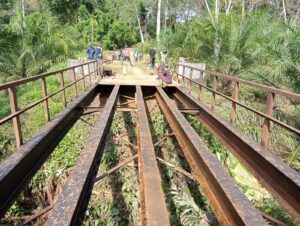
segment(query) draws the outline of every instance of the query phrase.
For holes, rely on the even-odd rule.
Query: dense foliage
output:
[[[176,61],[179,56],[183,56],[193,61],[206,63],[209,69],[232,75],[237,75],[244,78],[268,85],[288,89],[292,89],[297,92],[300,92],[300,60],[299,56],[300,44],[299,40],[300,32],[299,26],[291,24],[286,24],[282,20],[263,12],[249,14],[244,19],[241,14],[233,13],[229,15],[221,14],[221,19],[217,25],[213,24],[208,16],[195,19],[186,24],[177,26],[176,32],[169,30],[163,35],[163,44],[169,48],[175,55]]]

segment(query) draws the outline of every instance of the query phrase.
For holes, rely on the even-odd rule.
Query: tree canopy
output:
[[[239,76],[277,87],[284,87],[300,92],[299,59],[299,37],[300,3],[296,0],[244,0],[240,1],[224,0],[132,0],[125,1],[115,0],[81,0],[77,1],[61,0],[25,0],[25,16],[26,32],[22,34],[22,19],[21,0],[0,0],[0,69],[1,78],[10,79],[29,76],[45,70],[51,65],[68,57],[74,57],[90,43],[102,42],[105,49],[112,49],[121,48],[126,44],[130,45],[143,41],[145,52],[150,44],[159,47],[166,46],[171,50],[173,62],[177,60],[179,56],[183,56],[193,61],[200,61],[206,63],[210,69],[233,75]],[[155,39],[160,39],[160,43],[155,43]]]

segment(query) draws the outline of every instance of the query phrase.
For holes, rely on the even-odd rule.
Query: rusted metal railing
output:
[[[215,72],[208,71],[204,70],[194,67],[181,64],[178,64],[178,69],[180,65],[182,68],[182,74],[179,74],[179,70],[174,72],[176,80],[182,84],[186,85],[186,81],[190,82],[189,83],[188,87],[191,91],[193,85],[199,88],[198,93],[198,99],[200,99],[201,93],[203,88],[212,93],[211,108],[214,111],[216,100],[216,95],[217,95],[231,101],[232,105],[230,116],[230,123],[234,124],[236,118],[237,106],[244,108],[264,118],[264,122],[262,128],[261,143],[264,147],[268,146],[270,132],[270,128],[271,122],[276,124],[291,132],[292,132],[298,136],[300,136],[300,130],[281,121],[277,119],[272,116],[273,110],[275,103],[275,95],[285,97],[295,101],[300,101],[300,95],[295,93],[260,84],[230,76]],[[266,109],[264,113],[240,102],[238,96],[239,98],[239,90],[240,84],[259,89],[264,91],[268,93],[267,98],[266,105]],[[217,91],[217,83],[218,79],[223,79],[227,81],[232,81],[233,87],[232,96],[228,96],[222,93]],[[211,88],[203,84],[192,79],[192,71],[200,71],[200,78],[204,78],[204,73],[213,77],[213,82]],[[186,68],[190,68],[190,73],[188,78],[185,74]],[[180,75],[182,79],[178,79]]]
[[[23,143],[22,127],[21,126],[20,115],[25,112],[40,104],[44,103],[44,109],[45,119],[48,123],[50,121],[49,104],[49,98],[50,98],[62,92],[62,101],[63,107],[67,107],[66,89],[73,86],[76,98],[78,95],[78,89],[77,84],[79,81],[83,81],[84,91],[86,90],[86,79],[89,78],[89,86],[93,85],[92,84],[92,75],[95,75],[95,77],[102,72],[100,72],[101,68],[98,61],[91,61],[86,63],[51,72],[45,73],[35,76],[11,82],[0,85],[0,91],[8,90],[9,102],[10,102],[11,114],[1,119],[0,120],[0,126],[7,122],[12,120],[13,124],[14,131],[16,143],[17,147],[20,147]],[[37,101],[30,104],[21,109],[19,107],[17,93],[18,86],[26,84],[40,79],[42,86],[41,92],[43,97]],[[47,88],[46,77],[57,75],[60,82],[60,89],[50,94],[47,93]],[[73,82],[67,85],[65,83],[65,73],[71,71],[72,71]],[[80,67],[82,71],[82,75],[79,79],[76,75],[75,70]],[[88,74],[84,75],[84,67],[88,67]],[[91,73],[90,65],[94,69]]]

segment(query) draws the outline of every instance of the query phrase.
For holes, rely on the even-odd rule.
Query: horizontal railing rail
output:
[[[38,105],[44,102],[44,109],[45,119],[48,123],[50,121],[49,104],[48,99],[62,92],[62,101],[63,107],[67,107],[67,100],[65,90],[70,87],[74,86],[74,92],[76,97],[78,97],[78,82],[82,81],[83,85],[83,90],[86,91],[88,87],[92,85],[92,77],[94,74],[94,80],[97,81],[100,74],[102,74],[102,62],[96,61],[90,61],[85,63],[54,71],[45,73],[35,76],[3,84],[0,85],[0,91],[8,91],[9,102],[10,104],[11,113],[3,118],[0,119],[0,126],[12,120],[13,121],[13,125],[16,143],[17,147],[19,147],[23,144],[23,140],[22,129],[20,119],[20,115]],[[42,85],[42,98],[20,109],[18,103],[17,90],[18,86],[24,85],[30,82],[36,81],[40,80]],[[54,75],[57,76],[60,82],[60,89],[50,94],[47,93],[47,85],[46,78]],[[65,82],[65,73],[71,71],[72,82],[66,85]],[[79,69],[81,75],[76,76],[76,69]],[[87,86],[87,79],[89,80],[89,84]],[[87,73],[85,73],[85,69],[87,69]]]
[[[277,119],[272,116],[273,110],[275,103],[275,95],[282,96],[296,101],[300,101],[300,95],[295,93],[259,84],[245,80],[233,77],[216,72],[212,72],[201,69],[183,64],[177,64],[178,68],[177,71],[173,71],[173,75],[175,73],[177,82],[179,82],[179,76],[181,77],[184,85],[188,80],[190,91],[193,85],[199,88],[199,92],[198,98],[199,98],[203,88],[212,93],[211,109],[214,110],[217,95],[231,101],[232,105],[230,116],[230,123],[234,124],[236,116],[237,106],[242,107],[264,118],[264,122],[262,128],[261,143],[264,147],[268,146],[270,131],[270,123],[272,122],[295,134],[300,138],[300,130]],[[266,111],[262,112],[240,102],[238,97],[239,95],[239,88],[240,84],[242,84],[268,92],[266,104]],[[218,78],[224,79],[233,83],[233,87],[232,96],[228,96],[218,91],[217,90],[217,82]],[[194,70],[200,72],[200,79],[204,79],[204,73],[208,74],[213,76],[212,88],[211,88],[204,84],[196,81],[192,79],[192,75]],[[186,67],[190,69],[189,77],[185,76]],[[182,68],[182,74],[179,73],[179,66],[183,67]],[[175,79],[174,75],[172,79]]]
[[[284,90],[273,87],[268,86],[260,84],[246,80],[235,77],[220,73],[216,72],[210,71],[205,70],[191,66],[188,66],[184,64],[176,64],[179,66],[183,66],[183,72],[185,68],[189,68],[192,70],[198,71],[203,74],[204,73],[209,75],[219,77],[217,78],[222,78],[229,81],[235,82],[246,85],[250,87],[256,88],[282,96],[299,101],[300,101],[300,94],[299,94]]]

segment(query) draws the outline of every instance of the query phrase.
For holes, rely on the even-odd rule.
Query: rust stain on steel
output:
[[[89,104],[96,95],[96,90],[97,86],[95,85],[73,104],[60,113],[55,119],[47,124],[40,132],[24,145],[17,150],[0,165],[0,217],[2,217],[15,199],[16,199],[21,191],[55,148],[60,141],[84,111],[79,108],[79,106]]]
[[[290,167],[280,159],[273,155],[270,151],[263,147],[231,125],[209,109],[206,106],[181,89],[179,87],[174,94],[176,98],[189,107],[198,108],[201,113],[197,117],[207,128],[210,132],[220,140],[232,153],[237,158],[243,163],[258,180],[288,211],[300,223],[300,174]]]
[[[137,102],[137,123],[138,145],[139,166],[140,182],[141,201],[142,213],[142,217],[143,225],[155,226],[170,225],[168,211],[165,203],[165,199],[161,184],[161,179],[159,170],[157,165],[155,153],[151,135],[144,101],[142,91],[140,86],[136,86]]]
[[[0,84],[0,91],[7,89],[11,87],[14,87],[34,81],[39,79],[48,77],[52,75],[58,74],[62,72],[65,72],[71,69],[73,69],[90,64],[94,62],[97,62],[99,65],[99,61],[98,63],[95,59],[95,61],[93,61],[77,65],[76,65],[66,68],[54,71],[45,73],[30,77],[22,79],[15,81],[9,82],[4,84]]]
[[[268,225],[259,212],[254,207],[238,187],[233,181],[217,159],[207,147],[201,139],[177,108],[177,106],[173,103],[171,101],[163,90],[159,87],[157,87],[156,97],[173,131],[174,132],[195,175],[200,184],[200,186],[206,195],[221,225],[251,225],[255,226],[260,225]]]
[[[209,74],[211,76],[216,76],[224,79],[230,81],[234,81],[243,84],[269,92],[290,98],[296,100],[300,101],[300,95],[296,93],[294,93],[284,90],[276,88],[269,86],[264,85],[246,80],[241,79],[236,76],[231,76],[223,74],[216,72],[209,71],[186,65],[178,64],[184,67],[187,67],[194,70],[199,71],[203,73]]]
[[[81,225],[82,221],[83,221],[86,207],[87,207],[93,185],[102,156],[105,144],[105,139],[108,133],[114,114],[114,105],[116,104],[120,86],[116,85],[113,90],[105,106],[93,131],[79,157],[76,166],[71,173],[66,184],[63,188],[62,192],[50,215],[49,219],[45,224],[51,226],[55,225],[59,226],[76,225]]]

